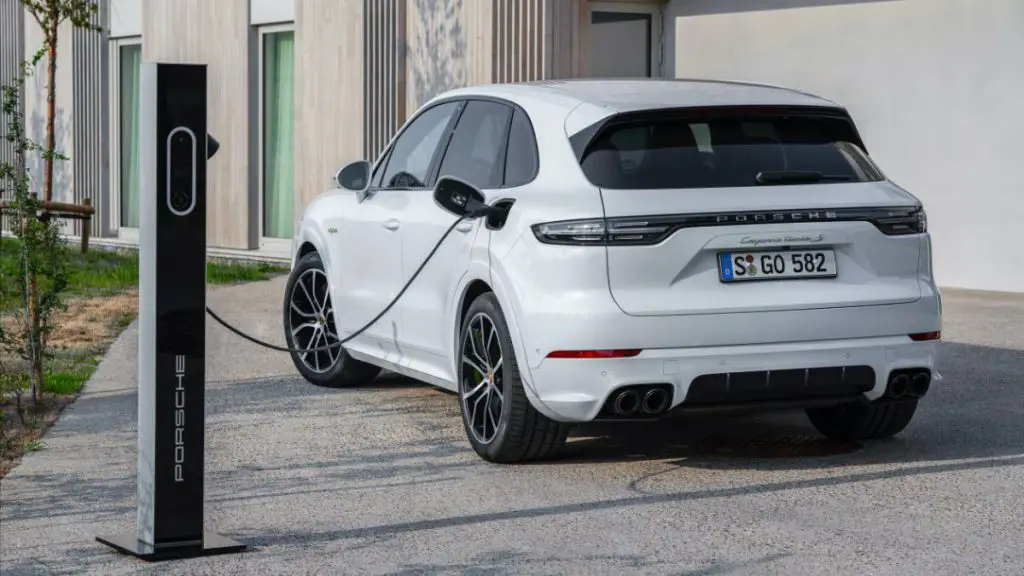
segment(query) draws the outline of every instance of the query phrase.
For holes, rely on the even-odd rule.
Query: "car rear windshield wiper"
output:
[[[825,174],[821,172],[813,171],[781,170],[776,171],[762,171],[757,174],[756,181],[760,185],[815,183],[825,181],[847,181],[851,180],[850,176],[838,174]]]

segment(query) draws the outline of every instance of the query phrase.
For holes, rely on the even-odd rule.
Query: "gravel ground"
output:
[[[531,573],[554,574],[1024,574],[1024,296],[946,292],[944,381],[936,384],[907,431],[892,441],[850,445],[822,443],[800,413],[688,418],[648,425],[589,426],[576,431],[567,458],[555,463],[505,467],[479,461],[465,440],[453,395],[388,374],[370,388],[326,391],[303,383],[284,354],[259,349],[211,323],[207,431],[207,527],[250,544],[247,553],[153,565],[118,555],[93,540],[96,535],[134,529],[136,327],[131,326],[115,344],[83,394],[45,438],[48,449],[30,455],[3,481],[0,512],[0,572],[5,576],[40,573],[296,574]],[[258,336],[280,342],[278,309],[284,280],[213,290],[210,305]]]

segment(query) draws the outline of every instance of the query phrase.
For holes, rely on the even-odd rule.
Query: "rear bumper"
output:
[[[681,406],[697,376],[752,371],[802,370],[831,367],[870,367],[873,385],[856,396],[871,400],[882,397],[890,370],[906,368],[934,369],[940,345],[936,342],[913,342],[908,335],[942,330],[941,300],[927,266],[919,269],[921,298],[907,303],[771,311],[649,316],[627,316],[612,298],[608,283],[606,251],[592,247],[564,246],[539,248],[528,231],[512,246],[491,258],[491,278],[514,333],[518,364],[527,384],[527,393],[537,409],[549,417],[564,421],[594,420],[613,390],[632,384],[667,384],[672,391],[671,407]],[[552,351],[622,350],[643,349],[639,357],[610,359],[549,359]],[[702,300],[713,306],[714,293],[679,295],[695,301],[688,307],[698,309]]]
[[[878,399],[884,395],[890,371],[909,368],[931,370],[934,379],[942,378],[937,371],[941,342],[915,342],[906,337],[882,337],[793,343],[645,350],[637,357],[609,359],[547,359],[529,371],[531,402],[548,417],[564,422],[584,422],[603,416],[609,398],[622,387],[643,384],[662,384],[672,391],[669,409],[685,406],[770,404],[788,398],[797,404],[812,404],[821,399],[849,398]],[[845,383],[842,367],[846,368]]]

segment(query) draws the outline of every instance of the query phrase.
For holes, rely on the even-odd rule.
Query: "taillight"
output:
[[[867,217],[880,231],[887,235],[896,235],[919,234],[927,231],[927,216],[924,208],[914,208],[910,209],[882,209]]]
[[[869,222],[886,235],[900,235],[919,234],[927,231],[927,215],[921,206],[910,207],[806,209],[727,213],[678,214],[569,220],[537,224],[532,226],[533,233],[540,242],[548,244],[586,246],[620,246],[657,244],[679,229],[705,227],[776,225],[818,225],[829,222]]]
[[[909,336],[912,340],[917,342],[941,340],[941,331],[933,331],[929,332],[910,334]]]
[[[670,225],[651,222],[643,219],[625,218],[623,219],[594,219],[553,222],[534,225],[532,229],[539,241],[549,244],[576,245],[607,245],[652,244],[661,240],[671,229]]]
[[[591,220],[580,220],[546,223],[534,225],[532,228],[535,235],[541,242],[552,244],[570,244],[574,245],[585,244],[603,244],[605,237],[605,221],[601,218]]]
[[[546,356],[549,358],[572,359],[590,359],[635,357],[643,351],[639,349],[622,349],[620,350],[574,350],[570,351],[564,350],[553,351]]]
[[[645,220],[636,220],[620,219],[608,221],[607,235],[609,243],[640,243],[645,244],[659,241],[670,229],[669,225],[653,223]]]

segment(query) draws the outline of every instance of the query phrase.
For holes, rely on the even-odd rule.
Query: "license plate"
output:
[[[727,282],[762,280],[774,280],[808,278],[829,278],[838,276],[834,250],[789,251],[735,252],[719,253],[719,263],[720,281]]]

